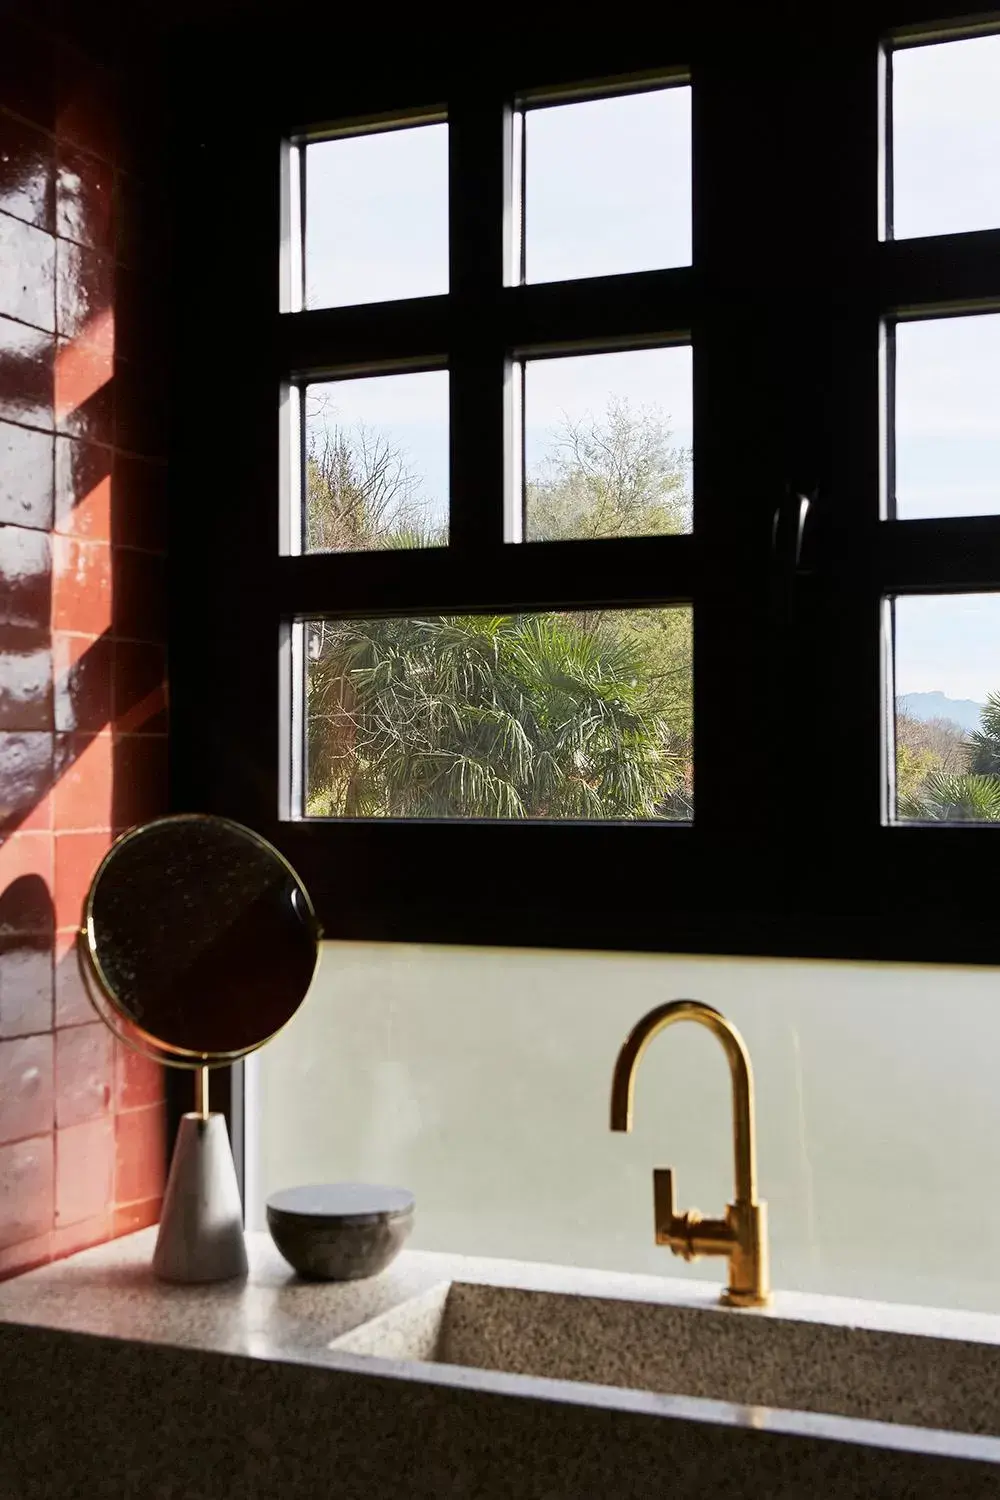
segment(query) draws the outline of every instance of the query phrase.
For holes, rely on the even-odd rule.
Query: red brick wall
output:
[[[160,315],[165,254],[157,223],[149,80],[108,60],[105,45],[82,47],[46,15],[44,0],[38,8],[18,7],[22,20],[0,17],[0,1275],[8,1275],[155,1221],[163,1188],[164,1112],[161,1071],[122,1048],[93,1016],[77,975],[73,941],[89,876],[117,830],[166,809],[165,583],[165,380]]]

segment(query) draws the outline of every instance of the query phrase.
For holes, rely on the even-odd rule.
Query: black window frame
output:
[[[330,938],[989,963],[1000,957],[990,898],[993,829],[886,824],[883,599],[896,592],[1000,590],[1000,516],[892,522],[880,519],[882,328],[896,314],[1000,309],[1000,229],[908,241],[880,240],[879,173],[887,43],[1000,29],[910,4],[830,21],[766,11],[722,21],[715,11],[659,22],[654,33],[548,38],[528,29],[469,59],[415,33],[378,38],[379,67],[356,68],[334,29],[298,43],[244,34],[235,71],[229,32],[177,47],[172,132],[175,241],[171,573],[172,805],[236,816],[271,837],[302,873]],[[288,626],[298,617],[673,604],[694,605],[695,823],[686,825],[298,820],[289,817]],[[514,545],[502,541],[509,432],[503,401],[505,365],[515,353],[613,348],[690,336],[694,351],[694,532],[686,536]],[[693,266],[563,283],[505,286],[505,207],[516,101],[546,93],[580,97],[682,70],[693,82]],[[279,515],[288,457],[279,444],[278,396],[292,381],[347,368],[379,370],[446,356],[451,374],[451,545],[408,553],[279,555]],[[282,144],[350,122],[410,116],[443,110],[450,126],[450,292],[444,297],[289,313],[279,310],[283,226],[291,220]],[[809,526],[798,547],[799,496],[811,499]]]

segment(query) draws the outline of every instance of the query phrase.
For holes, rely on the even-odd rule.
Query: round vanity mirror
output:
[[[219,817],[183,813],[132,829],[113,845],[94,874],[85,904],[77,951],[85,987],[99,1015],[119,1039],[165,1065],[196,1070],[196,1109],[181,1120],[165,1196],[153,1266],[159,1276],[172,1281],[209,1281],[247,1273],[239,1190],[224,1116],[208,1111],[209,1069],[236,1061],[263,1045],[290,1020],[306,996],[317,966],[321,933],[307,890],[282,854],[254,831]]]
[[[307,890],[284,857],[263,838],[243,826],[221,818],[180,814],[136,828],[117,841],[95,872],[86,901],[80,951],[84,978],[95,1007],[115,1034],[167,1064],[194,1068],[228,1063],[258,1048],[284,1026],[304,999],[317,965],[319,929]]]

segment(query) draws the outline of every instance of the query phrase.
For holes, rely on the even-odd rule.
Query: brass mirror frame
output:
[[[167,824],[202,823],[220,824],[257,844],[260,849],[276,858],[292,878],[306,905],[314,936],[315,958],[307,992],[314,979],[321,957],[322,928],[307,889],[289,860],[268,840],[247,826],[221,816],[199,813],[177,813],[154,819],[128,830],[113,842],[92,876],[84,902],[81,925],[77,938],[78,962],[85,991],[96,1013],[116,1038],[136,1052],[162,1065],[204,1072],[209,1068],[227,1066],[253,1053],[283,1031],[298,1011],[299,1005],[282,1025],[252,1045],[230,1051],[196,1052],[161,1040],[122,1014],[111,984],[98,958],[93,912],[95,893],[101,877],[118,850],[156,828]],[[107,1013],[95,996],[95,990],[108,1008]]]

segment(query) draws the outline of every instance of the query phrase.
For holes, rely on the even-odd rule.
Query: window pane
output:
[[[1000,594],[898,596],[894,602],[895,671],[896,813],[899,818],[927,821],[967,821],[1000,822]]]
[[[895,238],[946,234],[1000,226],[1000,88],[1000,35],[906,48],[892,53],[892,227]]]
[[[324,621],[306,623],[306,736],[305,814],[310,816],[590,819],[688,819],[692,811],[691,734],[691,613],[689,608],[668,609]]]
[[[525,275],[528,282],[563,280],[691,264],[691,89],[685,85],[642,93],[525,111]]]
[[[614,1053],[639,1017],[669,997],[693,995],[724,1010],[747,1040],[759,1088],[760,1193],[769,1203],[773,1284],[784,1290],[1000,1313],[995,1247],[1000,1243],[1000,1197],[995,1190],[1000,1098],[996,1075],[1000,1030],[996,971],[987,967],[567,951],[374,942],[326,943],[310,998],[280,1035],[246,1061],[258,1081],[248,1113],[248,1228],[264,1231],[266,1197],[289,1183],[352,1179],[408,1185],[420,1200],[408,1248],[694,1279],[699,1305],[709,1307],[703,1283],[726,1281],[725,1258],[682,1260],[655,1243],[651,1232],[650,1164],[683,1160],[679,1199],[711,1212],[731,1199],[730,1080],[714,1038],[696,1024],[673,1027],[639,1070],[635,1135],[618,1136],[607,1129],[607,1098]],[[580,903],[604,900],[607,871],[572,871]],[[525,889],[511,899],[543,901],[561,871],[526,872]],[[859,1500],[907,1490],[860,1482],[839,1489]],[[574,1490],[582,1500],[617,1500],[614,1481]],[[719,1344],[730,1348],[737,1317],[714,1315]],[[486,871],[476,880],[484,903],[504,903]],[[831,1486],[783,1487],[784,1493],[829,1500]],[[974,1203],[976,1228],[956,1251],[956,1225],[968,1222]],[[747,1482],[742,1493],[777,1500],[775,1488]],[[979,1393],[992,1407],[991,1433],[997,1430],[994,1392],[982,1381]],[[655,868],[622,872],[636,882],[661,877]],[[961,1490],[943,1481],[937,1500],[959,1500]],[[941,1393],[955,1391],[954,1378],[942,1363]],[[671,1487],[650,1483],[650,1500]]]
[[[304,546],[306,551],[365,551],[445,545],[448,538],[449,453],[449,392],[447,371],[434,371],[315,383],[305,390],[305,445]]]
[[[902,519],[1000,513],[1000,408],[995,397],[1000,379],[1000,314],[901,322],[895,329],[895,476],[896,516]]]
[[[443,123],[333,139],[308,145],[305,149],[306,214],[305,235],[305,304],[309,309],[442,294],[448,292],[448,132]]]
[[[524,426],[525,462],[524,537],[530,541],[681,533],[691,531],[692,358],[690,345],[527,361],[525,367]]]

